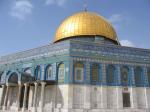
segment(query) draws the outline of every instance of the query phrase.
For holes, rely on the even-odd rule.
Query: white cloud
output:
[[[114,27],[118,32],[120,28],[121,28],[124,21],[124,19],[122,15],[120,14],[115,14],[111,15],[108,19],[109,22],[113,24]]]
[[[123,19],[122,15],[118,14],[114,14],[108,18],[109,22],[114,23],[121,22]]]
[[[135,47],[135,46],[131,41],[127,40],[121,40],[120,42],[122,46]]]
[[[15,2],[12,7],[10,14],[11,16],[16,18],[20,20],[25,20],[26,17],[32,13],[33,6],[29,0],[19,0],[15,1]]]
[[[68,0],[46,0],[45,4],[46,2],[46,5],[57,5],[61,7],[64,6],[67,1]]]

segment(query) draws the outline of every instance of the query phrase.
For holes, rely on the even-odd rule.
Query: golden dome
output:
[[[69,17],[65,20],[62,23],[57,30],[55,36],[54,42],[60,41],[60,40],[73,37],[76,36],[102,36],[108,39],[110,39],[114,41],[117,41],[117,36],[115,31],[111,24],[105,19],[101,16],[95,13],[89,12],[83,11],[85,12],[80,12],[73,15]]]

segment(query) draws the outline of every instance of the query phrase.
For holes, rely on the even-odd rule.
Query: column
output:
[[[130,91],[131,97],[130,95],[131,101],[131,107],[133,108],[137,108],[137,99],[136,88],[135,81],[134,72],[134,68],[132,65],[130,68],[130,76],[131,78],[130,83],[131,87]]]
[[[27,94],[28,84],[26,83],[24,84],[25,88],[24,93],[23,105],[22,112],[24,112],[26,108],[26,105],[27,101],[26,103],[27,98]]]
[[[18,97],[17,101],[18,109],[19,111],[20,109],[20,103],[21,93],[22,85],[20,83],[19,85],[18,88],[19,86]]]
[[[36,112],[36,103],[37,91],[38,83],[34,83],[35,87],[34,90],[34,94],[33,98],[34,96],[33,101],[33,112]]]
[[[0,98],[0,109],[2,109],[3,101],[4,101],[5,89],[5,85],[2,85],[2,94]]]
[[[44,92],[46,83],[45,82],[41,82],[41,101],[40,108],[40,112],[43,112],[44,100],[44,94],[45,90]]]
[[[6,92],[4,99],[4,103],[3,110],[6,110],[7,106],[7,102],[9,90],[9,85],[7,85]]]
[[[118,109],[122,109],[123,107],[122,93],[122,87],[119,86],[122,85],[121,76],[120,65],[118,65],[120,64],[116,65],[116,77],[115,75],[116,79],[116,108]]]
[[[123,109],[123,98],[122,93],[123,93],[122,91],[122,87],[118,87],[120,86],[116,87],[116,94],[117,98],[116,99],[117,103],[116,108],[119,109]]]

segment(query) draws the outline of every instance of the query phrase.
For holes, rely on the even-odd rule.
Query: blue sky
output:
[[[49,44],[53,39],[57,28],[62,21],[67,17],[75,13],[83,10],[83,5],[85,0],[0,0],[0,56],[37,47],[42,45]],[[117,31],[118,37],[122,44],[127,46],[131,46],[143,48],[150,49],[150,0],[87,0],[88,11],[96,12],[108,19],[113,25]]]

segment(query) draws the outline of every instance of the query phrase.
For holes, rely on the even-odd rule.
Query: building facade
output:
[[[1,84],[0,93],[0,112],[20,112],[18,111],[26,112],[150,112],[150,50],[137,48],[125,47],[120,45],[115,31],[111,24],[102,17],[95,13],[84,11],[86,12],[80,12],[73,15],[64,20],[57,30],[54,38],[54,42],[48,45],[25,51],[1,57],[0,58],[0,86]]]

